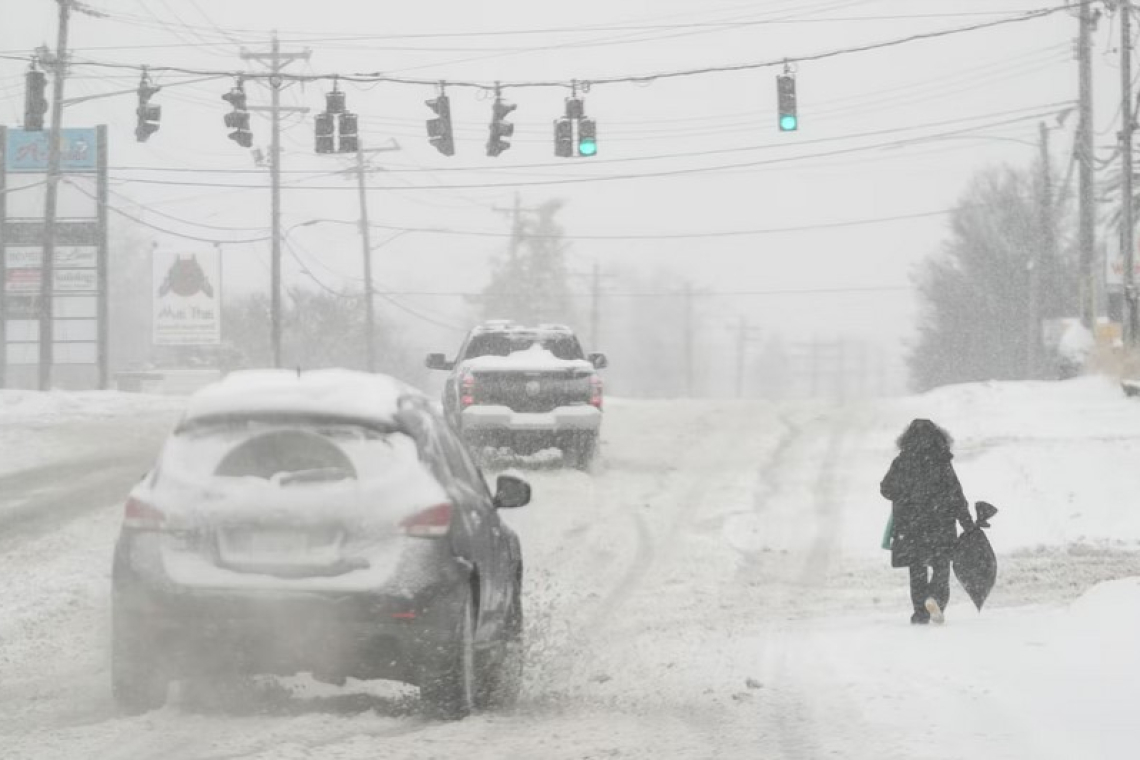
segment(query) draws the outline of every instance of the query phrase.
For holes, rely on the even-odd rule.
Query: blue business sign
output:
[[[49,131],[29,131],[10,129],[7,133],[8,137],[4,161],[7,172],[46,172],[48,168],[49,145],[48,140]],[[97,130],[93,128],[68,128],[62,130],[60,167],[62,172],[84,172],[97,170]]]

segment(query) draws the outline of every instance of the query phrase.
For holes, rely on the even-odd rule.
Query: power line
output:
[[[1041,19],[1069,10],[1069,6],[1059,6],[965,26],[914,34],[908,36],[799,56],[786,56],[779,59],[632,75],[624,75],[578,80],[507,81],[494,83],[444,79],[448,86],[492,91],[496,88],[566,88],[577,86],[584,88],[601,85],[624,83],[642,84],[659,80],[753,70],[828,59],[846,55],[872,51]],[[327,80],[367,83],[386,83],[426,86],[437,86],[441,80],[389,76],[379,72],[346,74],[277,74],[232,70],[208,70],[175,66],[149,66],[88,60],[74,61],[72,65],[138,71],[147,70],[153,73],[181,73],[186,75],[243,77],[247,79],[278,77],[282,80],[304,82]],[[28,56],[0,56],[4,58],[25,61]]]
[[[795,145],[808,145],[853,140],[956,124],[1003,116],[1032,113],[1023,120],[1039,119],[1044,112],[1073,105],[1071,101],[1058,101],[1051,103],[910,125],[823,138],[800,140]],[[660,154],[601,159],[591,162],[591,166],[679,158],[687,158],[786,148],[790,146],[786,143],[766,143],[758,145]],[[564,162],[544,162],[532,164],[520,164],[490,169],[484,166],[469,166],[409,167],[391,166],[384,169],[384,174],[454,172],[481,172],[552,168],[567,168]],[[152,167],[125,166],[111,167],[111,171],[164,171],[186,173],[256,174],[264,171],[259,169],[219,169],[199,167]],[[291,173],[319,176],[332,176],[343,172],[317,172],[313,170],[295,170]],[[992,125],[981,125],[976,129],[985,129]]]
[[[372,189],[391,191],[421,191],[475,189],[501,189],[531,186],[554,186],[587,183],[661,178],[690,175],[709,172],[774,165],[819,158],[825,158],[861,152],[908,146],[991,128],[1010,125],[1041,118],[1046,112],[979,126],[905,139],[799,155],[734,163],[637,173],[491,183],[445,184],[399,186],[395,185],[368,186]],[[234,183],[220,183],[118,178],[123,181],[144,184],[230,188],[263,189],[262,185],[245,185]],[[349,186],[326,186],[297,186],[297,189],[314,190],[352,190]]]

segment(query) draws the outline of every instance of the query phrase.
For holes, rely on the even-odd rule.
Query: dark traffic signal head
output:
[[[227,128],[234,130],[228,134],[228,138],[234,141],[241,147],[248,148],[252,146],[252,134],[250,130],[250,115],[247,109],[247,97],[240,79],[237,84],[228,92],[222,95],[222,99],[231,104],[233,110],[224,116],[224,121]]]
[[[247,97],[243,87],[239,85],[235,87],[220,97],[231,104],[232,108],[236,111],[243,111],[247,110]]]
[[[431,144],[437,148],[442,155],[451,156],[455,153],[449,99],[445,94],[441,94],[436,98],[425,101],[426,105],[437,114],[436,118],[427,120],[426,125]]]
[[[357,152],[359,146],[358,127],[358,118],[355,113],[345,112],[339,113],[339,152],[344,153],[353,153]]]
[[[48,102],[46,98],[46,75],[43,71],[36,69],[30,69],[26,74],[24,129],[28,131],[42,131],[44,127],[44,116],[48,109]]]
[[[511,143],[504,138],[513,136],[514,130],[514,124],[504,120],[517,106],[512,103],[496,98],[493,105],[493,117],[490,127],[490,133],[486,148],[488,156],[495,157],[510,148]]]
[[[344,92],[334,89],[332,92],[326,93],[326,113],[338,114],[346,111],[346,97]]]
[[[137,122],[135,133],[138,142],[146,142],[151,134],[158,131],[161,117],[161,106],[149,104],[150,98],[159,91],[159,87],[151,85],[146,75],[144,74],[137,89],[138,99],[138,106],[136,110]]]
[[[797,100],[795,76],[789,74],[777,75],[778,115],[778,122],[779,130],[785,132],[797,131],[798,127]]]
[[[334,118],[332,114],[326,113],[318,113],[315,118],[315,151],[319,154],[326,154],[335,152],[334,137]]]
[[[554,120],[555,155],[559,157],[573,157],[573,145],[572,122],[569,118],[564,117]]]

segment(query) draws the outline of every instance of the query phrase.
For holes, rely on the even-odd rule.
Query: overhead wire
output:
[[[551,80],[484,82],[443,78],[448,86],[488,90],[515,88],[569,88],[575,86],[590,87],[623,83],[645,83],[668,79],[753,70],[821,60],[861,53],[1037,20],[1068,10],[1067,5],[969,25],[925,32],[853,46],[768,60],[656,72],[634,75],[621,75],[575,80]],[[287,73],[273,75],[290,81],[341,80],[348,82],[383,82],[437,87],[442,78],[424,79],[390,76],[379,72],[370,73],[302,75]],[[271,73],[230,70],[213,70],[167,65],[152,65],[145,68],[154,73],[173,72],[194,75],[242,76],[249,79],[270,77]],[[89,60],[78,65],[114,69],[143,70],[143,65]],[[27,60],[26,56],[0,56],[8,59]]]

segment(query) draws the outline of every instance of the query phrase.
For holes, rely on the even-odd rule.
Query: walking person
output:
[[[914,419],[897,440],[899,452],[881,483],[881,495],[892,502],[892,522],[891,537],[892,567],[909,567],[911,597],[914,610],[911,624],[942,623],[949,598],[950,565],[957,534],[955,522],[961,523],[964,532],[973,528],[973,521],[959,481],[952,465],[952,440],[945,431],[928,419]]]

